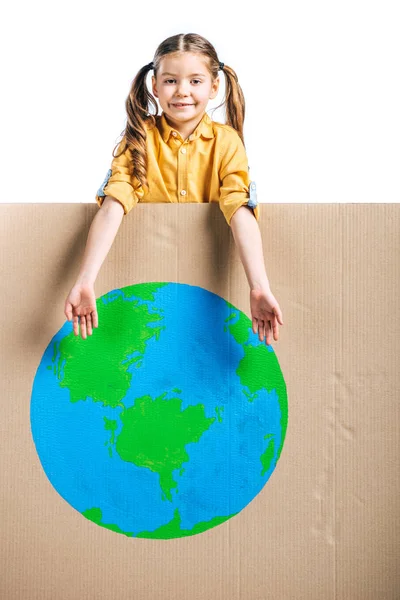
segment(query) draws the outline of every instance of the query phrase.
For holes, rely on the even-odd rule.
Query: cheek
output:
[[[209,95],[210,95],[210,91],[209,89],[205,89],[203,88],[202,90],[198,90],[196,96],[200,99],[208,99]]]

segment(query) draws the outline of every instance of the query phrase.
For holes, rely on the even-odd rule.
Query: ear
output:
[[[158,93],[156,85],[156,79],[153,74],[152,79],[152,90],[153,94],[157,99],[158,97]]]
[[[213,99],[217,96],[219,88],[220,82],[220,80],[219,75],[214,81],[212,84],[211,90],[209,98],[212,99]]]

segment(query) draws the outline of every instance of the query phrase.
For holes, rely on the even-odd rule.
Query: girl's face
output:
[[[158,98],[161,107],[165,114],[167,122],[184,136],[189,135],[194,130],[204,114],[209,100],[217,96],[219,85],[219,76],[213,82],[206,63],[206,58],[198,54],[186,52],[182,54],[170,54],[161,59],[156,78],[152,76],[152,87],[154,96]]]

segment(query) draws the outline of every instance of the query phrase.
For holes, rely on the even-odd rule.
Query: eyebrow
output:
[[[190,77],[197,76],[205,76],[205,74],[201,73],[194,73],[190,75]],[[169,75],[176,76],[176,74],[168,72],[165,72],[161,74],[162,76]]]

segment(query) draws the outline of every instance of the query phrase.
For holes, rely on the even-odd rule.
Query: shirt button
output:
[[[186,195],[187,191],[186,193],[186,190],[181,190],[180,194],[183,196]]]
[[[181,151],[182,154],[186,154],[186,149],[184,148],[182,148]]]
[[[177,132],[176,131],[172,131],[172,134],[175,138],[177,136]]]

